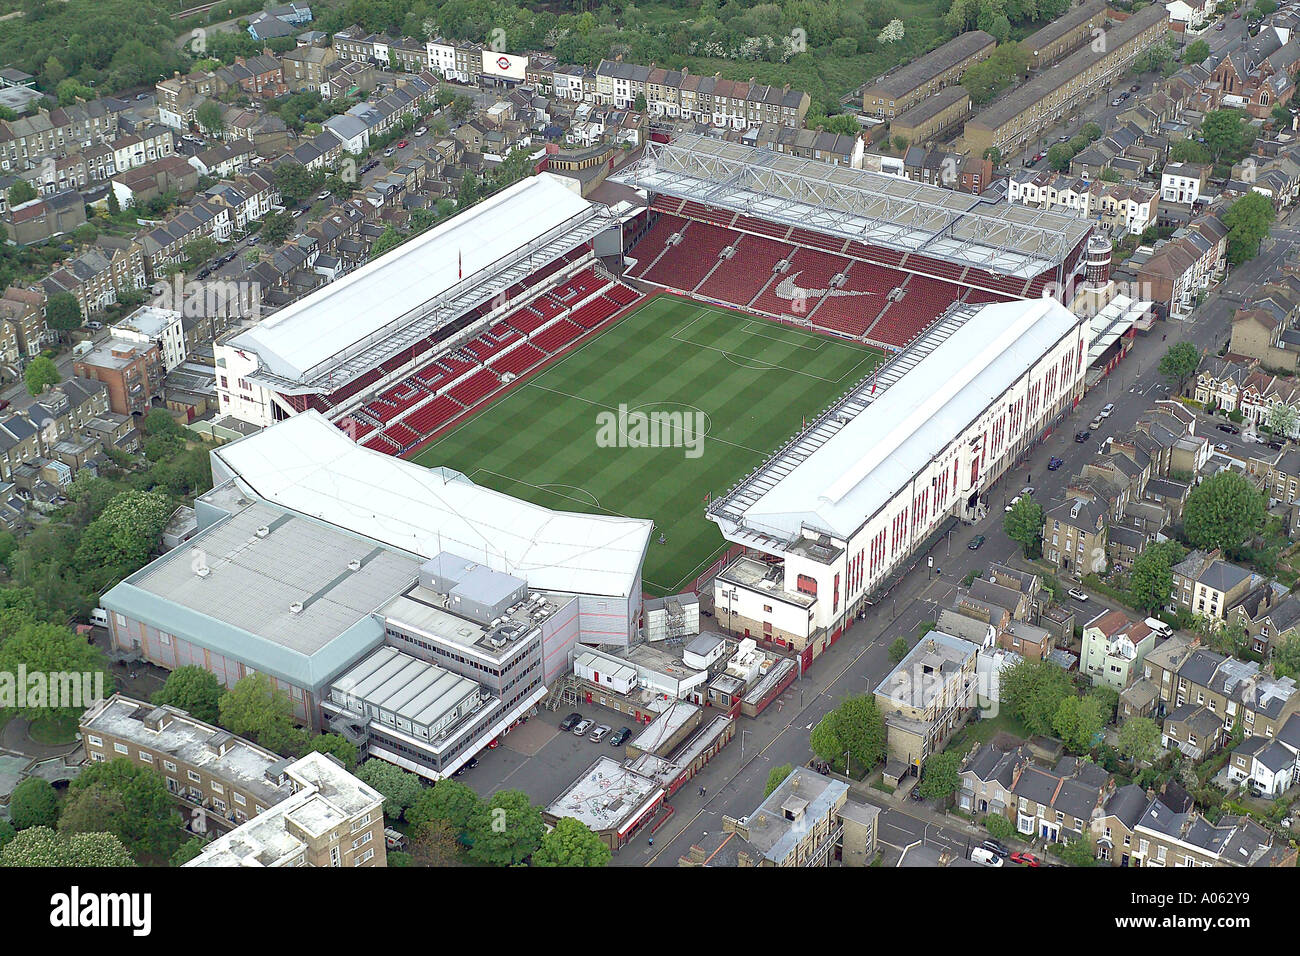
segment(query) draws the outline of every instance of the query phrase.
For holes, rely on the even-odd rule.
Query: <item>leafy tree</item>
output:
[[[405,238],[392,225],[388,225],[380,236],[372,244],[369,257],[372,261],[403,242]]]
[[[0,819],[0,850],[10,842],[11,842],[16,835],[16,830],[10,822],[6,820]]]
[[[930,756],[925,762],[921,779],[917,785],[923,798],[929,800],[938,800],[945,799],[958,790],[960,785],[961,754],[946,751]]]
[[[278,245],[287,239],[294,231],[294,221],[292,216],[283,212],[275,212],[265,217],[261,231],[261,235],[264,241],[271,245]]]
[[[769,772],[769,776],[765,786],[764,795],[764,799],[769,796],[778,788],[793,771],[793,767],[790,763],[774,768]]]
[[[1195,345],[1189,342],[1179,342],[1169,348],[1159,362],[1157,371],[1179,390],[1195,374],[1200,361],[1200,355]]]
[[[891,644],[888,650],[888,655],[891,662],[896,664],[906,656],[910,648],[907,639],[901,635]]]
[[[482,807],[482,801],[471,788],[453,779],[441,779],[431,788],[424,789],[406,811],[406,821],[414,828],[431,821],[443,821],[458,834],[463,834],[469,827],[471,821]]]
[[[1131,717],[1122,723],[1118,732],[1118,748],[1121,755],[1136,762],[1148,762],[1154,758],[1161,734],[1160,729],[1152,719],[1144,717]]]
[[[1251,192],[1232,203],[1222,215],[1222,222],[1228,230],[1228,261],[1235,266],[1247,261],[1258,254],[1262,240],[1269,232],[1269,228],[1275,217],[1275,211],[1271,200],[1263,194]]]
[[[1103,135],[1103,131],[1100,125],[1094,122],[1087,122],[1081,129],[1081,133],[1089,143],[1097,141]]]
[[[1206,549],[1218,548],[1231,549],[1239,548],[1263,528],[1265,517],[1265,503],[1263,495],[1240,473],[1225,470],[1207,479],[1193,489],[1189,495],[1184,510],[1184,532],[1194,547]]]
[[[53,827],[57,825],[60,809],[57,792],[49,782],[39,777],[29,777],[17,785],[11,793],[9,808],[12,825],[20,831],[35,827]]]
[[[219,135],[224,128],[224,116],[220,104],[213,100],[208,100],[199,106],[195,113],[195,119],[200,128],[210,135]]]
[[[1061,669],[1045,662],[1026,659],[1000,672],[999,680],[1002,702],[1030,734],[1051,735],[1055,730],[1054,721],[1063,701],[1074,695],[1074,688],[1068,675]]]
[[[606,843],[588,827],[576,819],[566,817],[560,819],[552,830],[542,838],[541,846],[532,856],[531,864],[535,866],[578,867],[602,867],[608,865],[612,854]]]
[[[32,359],[24,371],[24,382],[29,393],[34,396],[38,396],[48,387],[60,382],[62,377],[55,363],[48,357],[41,355]]]
[[[1273,645],[1272,661],[1275,672],[1279,677],[1290,676],[1294,678],[1300,678],[1300,635],[1294,634],[1278,642]]]
[[[161,776],[148,768],[123,757],[87,766],[70,784],[68,802],[59,821],[59,832],[109,832],[117,836],[125,846],[137,851],[160,852],[173,843],[177,819],[174,804]]]
[[[108,833],[79,833],[63,836],[46,827],[35,827],[21,832],[0,851],[0,867],[130,867],[136,865],[130,853],[117,837]]]
[[[1042,535],[1045,517],[1043,509],[1034,499],[1032,495],[1025,495],[1003,516],[1004,529],[1008,537],[1020,544],[1025,557],[1033,559],[1041,555]]]
[[[1268,424],[1275,434],[1293,437],[1297,434],[1297,427],[1300,423],[1300,417],[1295,408],[1278,400],[1271,408],[1269,412]]]
[[[175,707],[185,711],[198,720],[214,724],[219,718],[218,703],[224,691],[214,674],[197,665],[183,665],[169,674],[162,688],[153,695],[152,701],[155,705]]]
[[[10,206],[17,206],[38,198],[38,190],[29,182],[22,179],[16,179],[8,190],[8,202]]]
[[[23,670],[30,674],[42,673],[47,675],[47,696],[43,702],[29,692],[22,714],[30,720],[45,719],[76,720],[92,701],[82,699],[83,675],[89,675],[91,695],[95,692],[94,675],[98,674],[104,694],[110,692],[113,686],[113,679],[102,652],[64,626],[36,620],[29,620],[18,627],[17,631],[0,645],[0,673],[16,674]],[[8,715],[10,711],[0,711],[0,716]]]
[[[1085,831],[1078,836],[1065,841],[1060,847],[1058,854],[1061,860],[1068,865],[1079,867],[1088,867],[1095,866],[1097,862],[1095,848],[1090,834]]]
[[[1185,550],[1175,541],[1170,541],[1150,545],[1134,558],[1129,577],[1130,591],[1141,608],[1148,612],[1154,612],[1168,602],[1173,586],[1172,568],[1185,557]]]
[[[384,798],[384,813],[392,820],[400,819],[408,808],[412,806],[425,790],[416,774],[404,770],[386,761],[372,758],[365,761],[357,769],[355,775],[363,782],[380,792]]]
[[[107,587],[145,565],[161,541],[162,533],[174,508],[167,496],[161,492],[132,490],[120,493],[112,499],[104,510],[85,530],[74,556],[74,564],[86,583],[96,590]]]
[[[1285,104],[1276,104],[1271,111],[1271,118],[1275,126],[1279,129],[1290,129],[1293,124],[1293,114],[1291,108]]]
[[[882,759],[885,753],[885,731],[883,718],[872,697],[852,696],[844,699],[838,707],[826,714],[812,730],[810,736],[810,748],[822,760],[847,772],[850,768],[845,761],[846,752],[852,765],[860,772],[866,772]]]
[[[1210,54],[1210,49],[1208,43],[1202,39],[1197,39],[1187,46],[1184,51],[1182,59],[1184,63],[1191,64],[1198,64],[1204,61]]]
[[[326,733],[310,738],[303,753],[317,752],[331,755],[340,760],[349,771],[355,769],[358,757],[358,751],[357,746],[339,735]]]
[[[314,192],[319,183],[315,172],[298,163],[283,163],[274,169],[275,184],[285,205],[294,205]]]
[[[480,865],[506,866],[524,863],[540,846],[546,829],[539,808],[532,805],[527,794],[518,790],[501,790],[492,795],[487,803],[480,806],[471,818],[466,833],[470,843],[469,858]]]
[[[455,865],[460,862],[460,845],[456,831],[442,820],[433,820],[411,829],[409,846],[411,861],[411,865],[423,867],[443,867]]]
[[[1068,143],[1054,143],[1047,151],[1047,159],[1050,167],[1055,171],[1064,172],[1068,170],[1075,153]]]
[[[1234,156],[1245,151],[1249,145],[1251,135],[1243,121],[1245,116],[1241,111],[1233,109],[1221,109],[1211,111],[1205,115],[1201,127],[1201,136],[1216,165],[1223,156]]]
[[[638,93],[634,100],[633,109],[637,112],[645,112],[647,109],[647,103],[645,95],[642,93]]]
[[[992,837],[1001,841],[1013,840],[1018,835],[1014,825],[1005,817],[991,812],[984,819],[984,825]]]
[[[1059,703],[1057,711],[1052,720],[1052,726],[1058,736],[1069,750],[1077,754],[1087,753],[1092,747],[1095,735],[1102,731],[1106,723],[1101,702],[1097,698],[1090,696],[1084,697],[1068,696]]]
[[[221,725],[237,735],[250,737],[261,746],[280,752],[292,748],[297,742],[292,716],[292,704],[285,692],[273,686],[268,675],[259,672],[245,676],[219,699],[218,708]]]
[[[201,837],[194,837],[182,844],[169,858],[169,866],[176,868],[181,867],[202,854],[205,843]]]
[[[1191,139],[1183,139],[1172,144],[1170,156],[1172,162],[1206,164],[1211,162],[1212,158],[1208,149],[1203,145]]]

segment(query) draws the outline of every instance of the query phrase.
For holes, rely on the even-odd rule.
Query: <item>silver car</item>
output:
[[[572,732],[575,736],[584,736],[593,726],[593,721],[586,719],[580,721],[573,727]]]
[[[611,726],[602,724],[590,732],[589,739],[593,742],[600,742],[611,730]]]

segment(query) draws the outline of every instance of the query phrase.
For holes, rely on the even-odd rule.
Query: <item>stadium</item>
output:
[[[572,181],[544,173],[522,181],[217,345],[220,411],[274,433],[302,413],[331,423],[365,452],[367,480],[377,488],[411,485],[412,467],[430,468],[444,487],[478,487],[484,494],[422,524],[435,540],[456,516],[460,552],[529,581],[545,573],[535,556],[580,546],[591,527],[573,519],[592,514],[637,530],[653,521],[643,547],[629,545],[613,557],[619,586],[583,586],[579,570],[534,586],[616,600],[608,640],[635,640],[640,597],[689,591],[743,552],[762,557],[767,583],[807,604],[809,586],[828,599],[808,613],[802,641],[838,632],[835,622],[879,591],[938,522],[977,515],[979,493],[1078,396],[1088,329],[1059,304],[1079,279],[1090,226],[1082,220],[709,138],[690,136],[648,147],[612,177],[615,198],[606,203],[583,200]],[[903,471],[938,478],[956,467],[945,455],[987,413],[998,438],[932,497],[882,560],[859,559],[861,536],[886,504],[836,488],[844,507],[828,522],[819,504],[836,474],[904,485]],[[702,421],[706,452],[693,458],[680,448],[597,447],[597,415],[621,408],[687,413]],[[921,366],[910,401],[931,410],[930,424],[901,418],[929,435],[923,447],[858,424],[909,410],[897,403]],[[531,505],[528,533],[549,548],[498,547],[493,503],[506,499]],[[896,450],[869,467],[826,431],[837,428]],[[428,538],[403,545],[392,527],[376,537],[427,556],[443,550]],[[1026,393],[1012,425],[996,423],[1016,388]],[[784,480],[804,459],[817,462],[816,478]],[[366,534],[367,501],[359,500],[349,530]],[[753,505],[785,496],[778,521]],[[303,450],[303,459],[326,471],[329,452]],[[804,568],[811,546],[834,556]],[[950,410],[972,404],[970,421],[960,423]],[[1040,380],[1049,362],[1056,363],[1050,389]],[[581,639],[600,641],[593,618]],[[1036,402],[1026,382],[1040,376]]]

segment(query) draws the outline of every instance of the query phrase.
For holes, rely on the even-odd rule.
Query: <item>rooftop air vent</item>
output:
[[[297,615],[303,611],[303,602],[295,602],[290,605],[290,613]]]
[[[200,565],[194,569],[196,575],[201,578],[206,578],[210,573],[210,568],[205,565]]]
[[[256,531],[256,537],[263,538],[269,535],[270,531],[269,527],[265,526],[260,526]]]
[[[361,562],[357,559],[353,559],[348,562],[348,569],[351,571],[359,571],[361,567]]]

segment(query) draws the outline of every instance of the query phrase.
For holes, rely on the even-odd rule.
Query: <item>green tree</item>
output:
[[[6,820],[0,819],[0,851],[15,837],[17,832],[11,823]]]
[[[608,865],[612,854],[606,843],[586,825],[575,819],[565,817],[558,820],[554,828],[542,838],[540,847],[532,856],[531,865],[550,867],[602,867]]]
[[[121,205],[114,191],[110,188],[106,195],[106,205],[109,215],[113,217],[120,215],[121,211]]]
[[[1070,695],[1061,701],[1052,720],[1052,726],[1057,735],[1071,752],[1082,755],[1092,749],[1095,736],[1102,731],[1106,723],[1101,702],[1093,696],[1081,697]]]
[[[250,737],[261,746],[280,752],[291,748],[297,743],[291,701],[285,692],[273,686],[268,675],[258,672],[244,676],[219,699],[218,708],[221,725],[237,735]]]
[[[1185,550],[1174,540],[1148,546],[1134,558],[1129,575],[1130,592],[1140,607],[1150,614],[1169,602],[1173,586],[1172,568],[1185,557]]]
[[[1198,64],[1204,61],[1210,54],[1210,49],[1208,43],[1202,39],[1197,39],[1187,46],[1183,53],[1183,62],[1187,64]]]
[[[380,792],[384,798],[384,814],[394,820],[400,819],[409,807],[413,805],[425,790],[418,776],[386,761],[372,758],[362,763],[354,774],[363,782]]]
[[[645,95],[642,93],[638,93],[634,100],[633,109],[637,112],[645,112],[647,109],[647,103]]]
[[[1184,139],[1171,144],[1170,158],[1172,162],[1206,164],[1211,162],[1212,158],[1208,149],[1203,145],[1191,139]]]
[[[113,688],[113,679],[102,651],[75,634],[68,627],[31,619],[18,627],[17,631],[0,645],[0,673],[17,674],[23,671],[29,674],[47,674],[45,700],[30,691],[21,713],[30,720],[76,720],[92,701],[82,700],[83,674],[93,690],[97,674],[106,694]],[[14,713],[13,708],[0,711],[0,717]]]
[[[992,837],[1001,841],[1011,840],[1018,836],[1015,826],[1005,817],[991,811],[984,819],[984,825]]]
[[[61,375],[55,363],[49,358],[42,354],[32,359],[24,371],[24,382],[29,393],[34,396],[39,396],[47,388],[61,381]]]
[[[117,837],[108,833],[79,833],[63,836],[46,827],[35,827],[21,832],[0,851],[0,868],[17,867],[131,867],[136,865],[130,853]]]
[[[961,754],[945,751],[931,756],[925,761],[921,778],[917,785],[923,798],[929,800],[944,800],[957,791],[960,786]]]
[[[1197,485],[1189,494],[1184,510],[1184,532],[1194,547],[1205,549],[1235,549],[1242,546],[1263,528],[1266,510],[1264,497],[1247,478],[1237,472],[1224,470]]]
[[[375,260],[391,249],[401,244],[405,237],[395,229],[392,225],[388,225],[383,232],[372,244],[369,257],[371,261]]]
[[[1216,165],[1223,156],[1234,156],[1245,151],[1250,142],[1250,136],[1244,123],[1244,115],[1241,111],[1233,109],[1212,110],[1203,117],[1200,134]]]
[[[1081,133],[1089,143],[1094,142],[1102,137],[1103,131],[1100,125],[1094,122],[1089,122],[1084,124],[1081,129]]]
[[[1095,848],[1090,834],[1085,831],[1078,836],[1067,840],[1060,847],[1058,854],[1063,863],[1071,866],[1082,867],[1088,867],[1095,866],[1097,862]]]
[[[1136,762],[1148,762],[1154,759],[1161,735],[1160,729],[1154,721],[1145,717],[1130,717],[1121,724],[1118,733],[1118,749],[1121,755]]]
[[[199,666],[193,665],[183,665],[169,674],[162,688],[153,695],[152,701],[155,705],[175,707],[185,711],[198,720],[214,724],[219,718],[218,703],[224,691],[214,674]]]
[[[151,853],[162,852],[174,843],[178,819],[174,804],[161,775],[148,768],[123,757],[107,761],[89,764],[70,784],[68,801],[59,820],[59,832],[109,832],[118,837],[124,845],[133,850]]]
[[[456,832],[443,821],[433,820],[411,828],[409,835],[410,840],[409,845],[411,865],[423,867],[445,867],[460,864],[461,845]]]
[[[1020,544],[1025,557],[1032,559],[1041,556],[1042,534],[1045,518],[1043,508],[1034,500],[1032,495],[1025,495],[1003,516],[1004,529],[1008,537]]]
[[[1263,194],[1253,192],[1236,200],[1222,213],[1222,222],[1228,230],[1228,259],[1231,265],[1236,266],[1249,260],[1258,254],[1262,240],[1269,232],[1269,228],[1275,217],[1275,211],[1271,200]]]
[[[406,821],[413,828],[432,821],[440,821],[448,825],[459,835],[468,830],[471,821],[482,807],[482,801],[472,789],[456,780],[443,778],[431,788],[424,789],[406,811]]]
[[[279,212],[266,215],[260,233],[264,241],[272,246],[280,244],[293,234],[295,226],[293,217],[286,213]]]
[[[836,709],[828,712],[810,733],[810,747],[819,758],[844,771],[855,770],[859,773],[869,772],[885,755],[885,731],[883,718],[873,698],[863,695],[846,697]]]
[[[16,179],[8,189],[8,202],[10,206],[17,206],[38,198],[38,190],[29,182],[22,179]]]
[[[499,790],[471,816],[466,833],[470,847],[468,853],[470,859],[481,865],[503,866],[516,865],[527,861],[540,846],[546,829],[540,810],[532,805],[527,794],[518,790]]]
[[[224,120],[223,111],[219,103],[210,99],[199,106],[195,113],[195,119],[200,128],[209,135],[215,136],[220,134],[224,128]]]
[[[1068,171],[1071,162],[1075,154],[1071,147],[1068,143],[1055,143],[1047,150],[1047,159],[1050,167],[1054,170],[1060,172]]]
[[[1300,678],[1300,634],[1294,633],[1273,645],[1272,661],[1276,675],[1280,677],[1287,677]]]
[[[778,788],[793,771],[793,767],[790,763],[781,766],[773,768],[769,773],[764,792],[764,799],[769,796]]]
[[[1168,348],[1158,364],[1158,372],[1180,391],[1186,382],[1195,374],[1200,362],[1200,355],[1195,345],[1189,342],[1179,342]]]
[[[891,644],[888,650],[889,659],[892,663],[896,664],[906,656],[910,648],[907,639],[901,635]]]
[[[1297,433],[1297,427],[1300,423],[1300,417],[1295,408],[1281,401],[1277,401],[1270,409],[1268,419],[1268,426],[1274,433],[1289,437],[1295,437]]]
[[[59,799],[56,791],[48,781],[38,777],[29,777],[17,785],[11,793],[9,807],[10,819],[14,827],[20,831],[35,827],[53,827],[57,825],[60,810]]]
[[[74,556],[74,565],[91,588],[98,590],[109,586],[145,565],[161,541],[162,533],[174,509],[166,494],[156,491],[129,490],[116,495],[102,512],[84,531]]]
[[[344,767],[350,771],[356,768],[358,757],[358,747],[338,734],[326,733],[309,738],[303,753],[317,752],[332,755],[343,763]]]
[[[169,866],[176,868],[181,867],[202,854],[205,843],[201,837],[194,837],[182,844],[169,858]]]
[[[1074,695],[1074,688],[1068,675],[1058,667],[1045,662],[1027,659],[999,672],[999,687],[1003,704],[1030,734],[1050,735],[1055,731],[1054,720],[1063,701]]]

